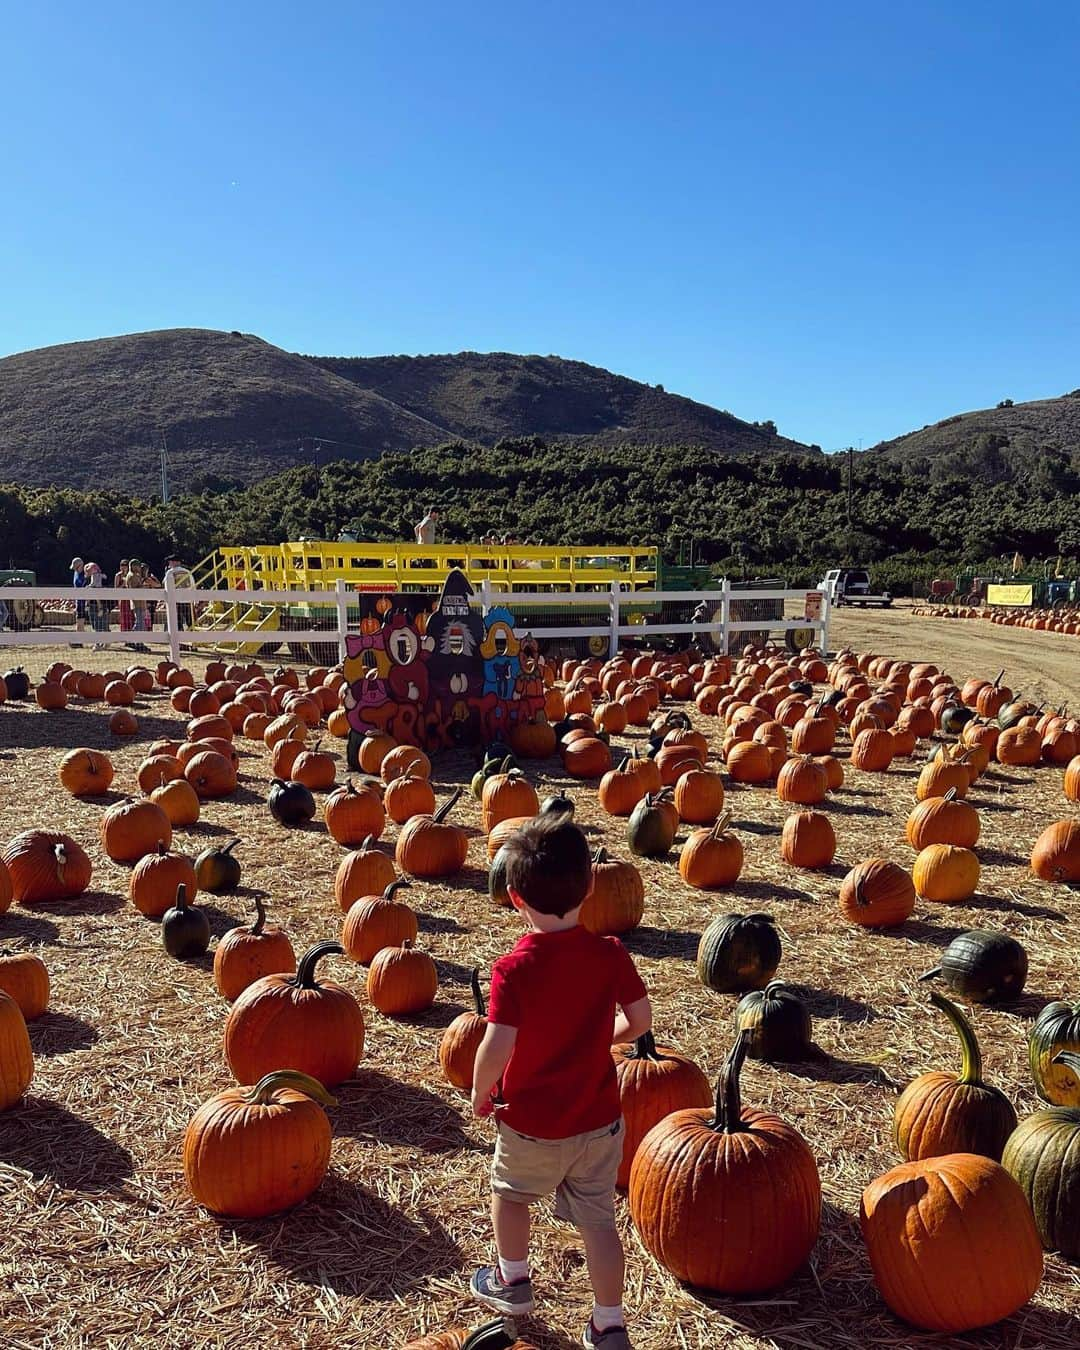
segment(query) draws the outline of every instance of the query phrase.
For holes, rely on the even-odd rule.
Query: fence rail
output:
[[[73,610],[75,603],[155,602],[164,616],[164,628],[117,630],[99,627],[85,628],[56,624],[10,629],[0,625],[0,647],[139,643],[165,648],[174,662],[179,660],[181,643],[212,647],[222,644],[335,644],[343,660],[347,634],[358,631],[361,595],[340,578],[334,587],[315,591],[176,588],[167,579],[162,589],[86,588],[77,591],[68,586],[0,586],[0,621],[16,601],[58,601]],[[503,603],[517,613],[519,633],[529,632],[539,640],[607,638],[607,651],[614,656],[624,638],[648,639],[682,635],[709,636],[717,650],[728,652],[731,635],[749,632],[786,633],[800,629],[812,629],[817,648],[828,650],[829,605],[827,596],[802,590],[743,590],[722,582],[718,589],[702,591],[633,591],[617,583],[593,592],[503,592],[485,580],[472,601],[483,613]],[[214,621],[233,624],[242,616],[238,607],[311,606],[327,612],[321,626],[294,626],[291,615],[288,628],[214,627]],[[761,602],[781,608],[778,616],[734,617],[733,607]],[[537,627],[528,622],[530,609],[554,611],[544,618],[556,620]],[[592,610],[581,624],[556,621],[576,610]],[[687,622],[686,612],[699,609],[709,617]],[[808,595],[815,597],[819,612],[809,618]],[[801,606],[801,613],[792,618],[783,613],[787,605]],[[189,621],[198,609],[202,622],[195,628]]]

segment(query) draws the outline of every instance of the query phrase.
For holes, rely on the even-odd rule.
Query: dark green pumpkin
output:
[[[163,945],[168,954],[179,959],[190,959],[202,955],[207,951],[210,940],[210,928],[206,914],[200,909],[188,903],[186,888],[182,883],[177,889],[176,904],[163,915],[161,922],[161,936]]]
[[[1017,1181],[1030,1204],[1043,1245],[1070,1260],[1080,1259],[1080,1109],[1060,1106],[1040,1110],[1021,1122],[1006,1144],[1001,1164]],[[1080,1078],[1080,1056],[1067,1051],[1057,1057],[1058,1064],[1068,1067]]]
[[[540,807],[538,814],[544,815],[549,814],[559,814],[566,815],[572,818],[574,816],[575,806],[571,798],[562,793],[545,798]]]
[[[194,866],[200,890],[214,894],[232,891],[241,882],[241,864],[233,855],[232,851],[240,841],[235,839],[223,847],[215,847],[202,851],[196,859]]]
[[[748,1032],[747,1053],[750,1057],[763,1060],[795,1062],[806,1058],[812,1053],[811,1015],[802,1000],[782,981],[772,980],[763,989],[748,992],[740,1001],[735,1010],[736,1033]]]
[[[781,960],[782,948],[773,917],[766,914],[726,914],[715,919],[701,936],[697,954],[697,970],[703,985],[720,993],[739,993],[764,987],[773,977]]]
[[[1080,1076],[1065,1062],[1055,1062],[1055,1058],[1061,1051],[1080,1052],[1080,1003],[1053,1002],[1044,1007],[1034,1022],[1029,1039],[1029,1054],[1032,1074],[1039,1096],[1055,1105],[1080,1108]]]
[[[300,825],[312,819],[316,812],[316,803],[310,790],[304,785],[296,781],[273,778],[268,796],[268,803],[271,813],[279,823],[288,826]]]
[[[958,736],[964,728],[976,715],[975,710],[958,703],[946,707],[941,714],[939,721],[942,731],[949,735]]]
[[[962,1055],[961,1073],[957,1076],[934,1070],[911,1081],[898,1098],[894,1111],[893,1139],[904,1161],[918,1161],[951,1153],[975,1153],[999,1162],[1004,1145],[1018,1123],[1015,1111],[1005,1094],[983,1081],[981,1055],[973,1027],[958,1007],[934,990],[929,996],[933,1005],[947,1016],[960,1038]]]
[[[473,1331],[465,1340],[461,1350],[510,1350],[517,1341],[517,1332],[515,1324],[508,1319],[500,1318]]]
[[[674,842],[678,827],[678,815],[668,807],[672,794],[669,789],[657,794],[648,794],[637,803],[628,819],[627,828],[627,840],[632,852],[639,856],[657,858],[664,857],[669,853]]]
[[[489,866],[488,881],[489,896],[494,903],[500,906],[509,908],[513,906],[508,893],[506,872],[507,858],[506,845],[504,844],[497,851]]]
[[[925,980],[941,976],[952,991],[977,1003],[1001,1002],[1017,999],[1022,992],[1028,971],[1028,959],[1024,947],[1013,938],[1001,933],[985,930],[971,930],[957,936],[942,953],[940,964],[919,978]]]
[[[1040,710],[1041,706],[1037,707],[1028,701],[1017,698],[1003,706],[998,715],[997,721],[1000,730],[1006,730],[1015,726],[1026,716],[1037,715]]]
[[[7,670],[2,677],[5,683],[8,697],[12,700],[24,700],[29,698],[30,686],[29,678],[21,666]]]
[[[470,787],[473,795],[479,800],[482,796],[484,785],[490,777],[500,773],[506,773],[518,766],[514,756],[508,752],[501,758],[486,757],[483,764],[472,777]]]

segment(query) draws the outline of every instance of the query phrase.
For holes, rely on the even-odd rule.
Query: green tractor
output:
[[[8,599],[0,602],[0,627],[7,627],[14,631],[27,631],[42,625],[44,617],[43,607],[39,601],[31,599]],[[37,585],[36,573],[27,569],[10,569],[0,569],[0,587],[33,587]]]

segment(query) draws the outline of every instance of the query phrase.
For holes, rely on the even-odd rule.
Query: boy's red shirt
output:
[[[616,1005],[624,1007],[648,995],[629,953],[616,938],[602,938],[578,926],[550,933],[531,932],[522,937],[511,952],[493,964],[487,1020],[518,1030],[514,1048],[502,1079],[501,1096],[506,1105],[498,1117],[518,1133],[545,1139],[561,1139],[600,1128],[620,1118],[620,1099],[611,1048]]]

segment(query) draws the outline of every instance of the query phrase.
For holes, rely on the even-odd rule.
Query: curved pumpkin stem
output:
[[[253,936],[260,936],[263,932],[266,919],[266,910],[260,893],[256,892],[253,897],[256,911],[256,918],[249,931]]]
[[[178,884],[175,902],[175,908],[182,911],[189,907],[187,897],[187,889],[184,883]]]
[[[369,834],[362,842],[358,851],[376,851],[377,840],[373,834]]]
[[[982,1086],[982,1067],[981,1052],[973,1029],[969,1021],[955,1004],[936,991],[930,991],[930,1002],[947,1017],[960,1037],[962,1056],[961,1072],[957,1079],[958,1083],[964,1085]]]
[[[338,1106],[338,1100],[328,1092],[321,1082],[306,1074],[295,1070],[280,1070],[267,1074],[243,1094],[246,1101],[252,1104],[264,1105],[271,1104],[276,1091],[281,1088],[290,1088],[305,1095],[325,1107]]]
[[[733,818],[733,812],[729,809],[722,810],[711,830],[711,834],[714,839],[719,838],[728,828]]]
[[[594,867],[601,866],[608,862],[609,856],[605,848],[601,845],[594,852],[592,856],[592,864]]]
[[[402,878],[396,878],[389,883],[382,894],[381,900],[388,901],[392,900],[398,889],[403,888],[409,888],[410,884],[408,881]]]
[[[433,815],[433,820],[438,823],[442,823],[461,796],[462,790],[459,786],[447,800]]]
[[[721,1069],[717,1083],[714,1118],[709,1124],[715,1131],[729,1134],[748,1131],[749,1127],[741,1119],[741,1098],[739,1077],[751,1039],[750,1032],[744,1028],[738,1035]]]
[[[938,965],[917,978],[921,982],[927,981],[938,977],[941,973],[942,967]]]
[[[462,1350],[509,1350],[517,1340],[517,1325],[509,1319],[499,1319],[472,1332],[463,1343]]]
[[[649,1030],[644,1033],[635,1040],[631,1052],[627,1055],[627,1059],[640,1060],[645,1060],[658,1063],[663,1061],[664,1057],[658,1053],[653,1031]]]
[[[486,1018],[486,1006],[480,983],[480,968],[473,968],[470,981],[470,986],[477,1016],[482,1019]]]
[[[308,989],[315,989],[319,987],[315,978],[317,962],[325,956],[333,954],[344,954],[344,948],[337,941],[326,941],[316,944],[306,950],[300,958],[295,975],[288,983],[295,988]]]
[[[67,861],[67,855],[65,847],[62,843],[57,843],[53,849],[55,860],[57,878],[61,885],[64,881],[64,877]]]

